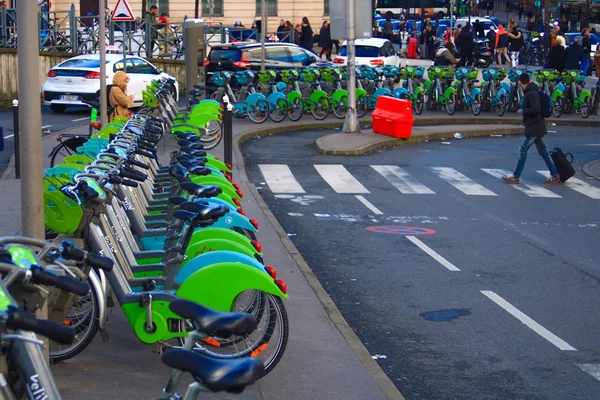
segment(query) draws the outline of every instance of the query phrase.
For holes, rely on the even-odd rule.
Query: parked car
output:
[[[371,38],[369,39],[358,39],[355,41],[356,55],[356,65],[367,65],[378,66],[387,65],[400,66],[400,56],[390,41],[386,39],[376,38]],[[347,64],[347,48],[345,40],[341,47],[338,55],[334,60],[335,64]]]
[[[471,17],[470,22],[472,26],[478,18],[480,22],[483,25],[485,36],[489,31],[492,25],[497,32],[498,27],[495,22],[487,18],[479,17]],[[469,24],[469,19],[465,18],[461,18],[456,20],[456,25],[461,25],[464,27],[468,22]]]
[[[48,73],[42,89],[44,103],[49,106],[53,112],[60,113],[64,112],[67,107],[78,106],[87,106],[81,100],[95,101],[100,87],[100,59],[99,54],[89,54],[74,57],[55,66]],[[134,105],[142,105],[142,92],[151,81],[165,77],[175,79],[144,59],[136,56],[127,56],[126,61],[127,67],[126,71],[130,79],[127,90],[129,94],[134,94]],[[107,84],[111,84],[113,75],[124,67],[122,54],[106,54],[106,68]]]
[[[244,42],[236,42],[212,47],[204,64],[206,75],[206,85],[208,93],[216,90],[216,86],[212,82],[212,73],[218,71],[227,71],[234,72],[249,69],[259,71],[261,66],[261,44],[254,42],[250,43]],[[321,60],[317,55],[294,44],[288,43],[265,43],[265,68],[278,70],[296,68],[302,68],[316,63]],[[232,82],[232,88],[236,83]]]
[[[593,60],[594,58],[594,54],[597,49],[599,44],[600,44],[600,38],[597,34],[591,33],[590,32],[590,37],[592,45],[591,44],[591,48],[590,59]],[[573,39],[578,38],[581,44],[583,37],[580,33],[576,32],[574,33],[566,33],[565,36],[567,44],[568,45],[572,43]]]

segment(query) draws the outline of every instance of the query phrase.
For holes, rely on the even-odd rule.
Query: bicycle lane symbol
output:
[[[402,226],[371,226],[364,228],[368,231],[376,233],[402,235],[410,236],[435,234],[437,232],[435,230],[427,228],[416,227]]]

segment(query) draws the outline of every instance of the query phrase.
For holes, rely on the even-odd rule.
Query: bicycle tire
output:
[[[425,102],[423,93],[421,93],[415,97],[415,111],[417,115],[421,115],[424,109],[424,104]]]
[[[253,122],[259,124],[265,122],[268,118],[268,110],[269,106],[267,101],[263,99],[259,99],[256,106],[249,105],[252,107],[252,111],[248,115],[249,119]]]
[[[449,115],[454,115],[456,111],[456,98],[455,94],[451,94],[447,101],[447,102],[445,105],[446,111],[448,114]]]
[[[491,102],[489,94],[489,92],[485,86],[483,89],[482,87],[483,94],[481,102],[481,110],[487,112],[491,110]]]
[[[92,39],[90,39],[83,41],[78,47],[78,53],[81,54],[90,54],[94,53],[96,48],[95,43]]]
[[[506,95],[503,94],[499,96],[498,102],[496,107],[497,115],[502,117],[505,113],[508,105],[506,99]]]
[[[558,97],[556,101],[553,103],[552,112],[552,113],[555,118],[559,118],[562,115],[564,107],[564,100],[562,97]]]
[[[582,103],[582,106],[580,111],[582,118],[587,118],[590,116],[592,107],[592,99],[590,96],[586,101]]]
[[[304,113],[304,104],[301,98],[297,97],[298,98],[295,98],[293,102],[288,104],[289,106],[288,113],[288,117],[291,121],[295,122],[301,119]]]
[[[52,342],[50,342],[50,360],[55,363],[63,361],[74,357],[83,351],[94,339],[99,328],[99,312],[98,295],[94,290],[88,278],[88,283],[90,287],[90,292],[89,292],[91,307],[91,312],[85,317],[84,321],[89,320],[90,325],[88,325],[89,328],[85,331],[79,330],[80,324],[78,324],[73,328],[77,331],[76,340],[81,338],[82,339],[70,345],[64,346],[62,351],[52,351],[52,346],[63,346]],[[86,301],[85,296],[81,296],[76,298],[69,311],[73,310],[77,300],[82,299],[84,304]],[[66,319],[70,321],[68,317],[73,314],[68,313]],[[80,336],[82,331],[84,336]]]
[[[366,95],[362,94],[358,96],[356,103],[356,107],[357,117],[360,118],[364,117],[368,111],[368,99]]]
[[[215,147],[219,144],[222,139],[222,126],[219,122],[215,121],[207,121],[206,132],[211,132],[209,133],[200,135],[200,141],[203,145],[205,150],[209,150]]]
[[[279,123],[283,121],[287,117],[288,105],[287,100],[281,98],[274,104],[269,101],[269,111],[268,115],[270,119],[274,122]]]
[[[72,137],[74,138],[69,138],[63,141],[52,150],[51,155],[50,166],[51,168],[61,163],[64,158],[70,155],[77,154],[77,148],[83,145],[89,139],[84,137]]]
[[[316,102],[311,107],[310,111],[313,117],[317,120],[322,120],[326,119],[329,114],[330,110],[330,105],[328,97],[322,97]]]
[[[332,108],[332,111],[335,117],[339,119],[344,119],[347,113],[348,105],[348,95],[343,95],[338,103],[339,104],[334,104]]]
[[[258,329],[249,335],[239,336],[233,336],[224,340],[220,338],[211,338],[218,342],[219,346],[214,346],[206,342],[198,343],[193,350],[203,354],[209,357],[221,359],[235,359],[249,356],[253,357],[268,354],[265,350],[275,348],[275,351],[263,361],[265,368],[264,376],[270,372],[278,363],[281,359],[286,349],[289,335],[289,322],[283,302],[280,298],[268,293],[256,291],[247,291],[248,292],[259,292],[259,300],[270,308],[266,309],[260,306],[256,311],[256,318],[259,323],[265,319],[276,319],[275,324],[268,322],[268,326],[264,329]],[[263,332],[253,345],[242,351],[237,351],[237,343],[248,340],[246,339],[256,332]],[[279,331],[277,342],[273,345],[271,341],[273,334],[278,327]],[[187,330],[185,325],[186,321],[180,320],[179,327],[180,331]],[[255,314],[254,308],[244,310],[252,315]],[[185,338],[179,338],[178,341],[182,345]],[[233,354],[225,352],[233,350]]]
[[[474,116],[476,116],[480,115],[481,111],[481,103],[479,99],[479,95],[478,95],[472,100],[471,105],[471,112],[472,112]]]

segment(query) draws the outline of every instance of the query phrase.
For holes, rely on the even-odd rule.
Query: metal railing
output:
[[[148,58],[183,59],[184,50],[183,29],[183,22],[170,22],[166,24],[146,24],[145,20],[140,18],[131,22],[117,22],[106,20],[104,16],[77,16],[74,4],[69,11],[38,13],[39,41],[39,51],[51,51],[78,54],[86,54],[97,53],[99,49],[99,35],[98,22],[103,21],[106,25],[106,43],[115,47],[118,52],[125,52]],[[204,44],[208,46],[243,41],[260,41],[260,33],[252,29],[219,25],[205,26]],[[16,48],[18,41],[18,28],[16,18],[16,9],[0,9],[0,48]],[[295,43],[295,31],[270,32],[265,35],[268,42],[280,42]]]

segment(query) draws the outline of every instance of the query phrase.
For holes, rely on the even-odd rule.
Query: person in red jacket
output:
[[[502,68],[502,62],[503,64],[502,56],[504,56],[509,63],[510,61],[508,54],[508,49],[509,39],[508,32],[504,29],[503,25],[498,25],[498,31],[496,35],[496,41],[495,45],[496,53],[498,61],[498,68]]]

